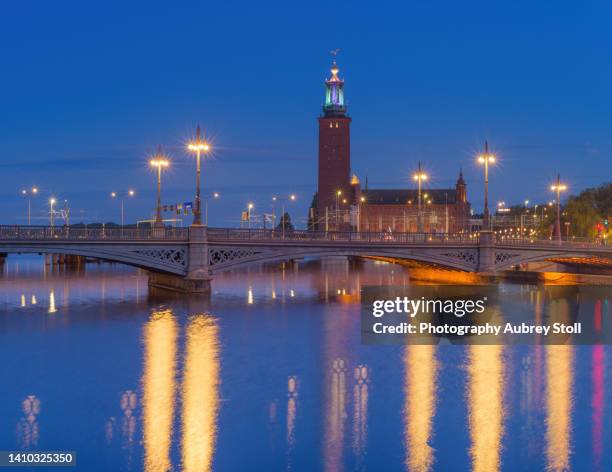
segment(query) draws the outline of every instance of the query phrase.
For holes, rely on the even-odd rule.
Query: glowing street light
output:
[[[427,180],[428,176],[423,171],[421,167],[421,163],[419,160],[418,167],[418,171],[413,175],[413,179],[418,182],[418,213],[417,226],[418,224],[417,232],[422,233],[424,230],[423,226],[422,203],[422,182]],[[425,198],[428,196],[426,194]]]
[[[560,244],[562,238],[561,234],[560,217],[560,192],[567,190],[567,186],[565,184],[561,184],[560,179],[560,174],[558,174],[556,183],[551,186],[551,191],[556,192],[557,220],[556,218],[555,230],[557,238]]]
[[[206,153],[210,151],[210,146],[206,141],[201,138],[201,132],[199,124],[196,130],[196,139],[188,144],[188,150],[196,153],[196,188],[195,207],[193,225],[202,225],[201,210],[201,196],[200,192],[201,180],[201,154],[202,152]]]
[[[123,230],[124,224],[124,198],[123,195],[120,199],[121,217],[121,227]],[[128,197],[132,197],[135,195],[135,191],[131,189],[129,189],[126,194]],[[117,198],[117,193],[112,191],[110,195],[113,199]]]
[[[157,198],[156,217],[155,224],[162,224],[161,205],[161,177],[162,169],[168,167],[170,163],[166,156],[162,152],[161,144],[158,148],[157,153],[150,161],[151,166],[157,169]]]
[[[280,223],[281,225],[282,238],[284,239],[285,235],[285,227],[286,223],[285,218],[285,202],[294,202],[297,198],[295,194],[291,194],[287,197],[281,197],[273,196],[272,200],[273,202],[273,216],[274,224],[276,218],[275,213],[274,202],[278,201],[282,202],[282,206],[281,219]],[[341,191],[339,191],[341,195]]]
[[[49,202],[50,208],[50,226],[53,227],[54,227],[54,206],[56,202],[56,199],[54,198],[50,198]]]
[[[206,198],[205,201],[205,225],[208,226],[208,202],[209,198]],[[218,199],[220,196],[219,192],[213,192],[211,196],[214,199]]]
[[[485,148],[484,153],[478,156],[478,162],[484,165],[484,174],[485,180],[484,184],[485,188],[484,199],[484,204],[483,227],[490,229],[489,211],[488,204],[488,176],[489,164],[495,163],[496,159],[494,155],[489,152],[488,143],[489,142],[485,141]]]
[[[28,205],[27,218],[28,226],[32,225],[31,224],[31,197],[37,195],[38,193],[38,188],[33,186],[30,190],[24,189],[21,191],[22,195],[27,196],[28,198]]]
[[[248,228],[252,227],[251,226],[251,211],[254,207],[254,204],[252,203],[248,203],[247,207],[248,211],[247,212]]]
[[[357,220],[357,232],[360,232],[361,214],[362,209],[362,205],[366,202],[366,198],[367,197],[361,196],[358,203]]]

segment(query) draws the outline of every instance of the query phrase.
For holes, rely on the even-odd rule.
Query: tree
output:
[[[570,196],[563,210],[565,217],[570,223],[571,233],[576,236],[598,236],[597,226],[612,215],[612,183],[607,183],[595,188],[589,188],[583,191],[578,196]]]
[[[276,228],[276,230],[282,231],[284,227],[284,232],[290,232],[294,231],[294,227],[291,221],[291,217],[290,217],[289,213],[285,212],[282,216]]]

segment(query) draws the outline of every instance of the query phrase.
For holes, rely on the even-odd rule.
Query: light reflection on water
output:
[[[288,270],[261,268],[217,278],[212,301],[186,297],[170,299],[148,295],[145,275],[121,266],[88,266],[85,272],[48,271],[35,258],[10,258],[0,283],[0,329],[3,378],[13,379],[0,387],[0,449],[76,449],[79,463],[89,471],[102,470],[386,470],[609,470],[612,466],[612,419],[608,409],[612,396],[609,368],[610,346],[453,346],[449,345],[365,346],[360,344],[360,288],[365,285],[410,284],[402,267],[370,263],[352,269],[344,260],[301,264]],[[575,291],[555,293],[555,300],[545,287],[506,285],[500,291],[499,317],[513,310],[527,310],[533,318],[563,320],[578,303]],[[609,289],[604,287],[581,291],[579,309],[593,317],[597,330],[610,324]]]

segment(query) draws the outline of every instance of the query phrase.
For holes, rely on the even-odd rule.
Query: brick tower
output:
[[[325,226],[326,208],[329,219],[334,215],[347,213],[352,202],[350,180],[350,126],[351,118],[346,115],[346,108],[344,98],[344,81],[338,77],[338,67],[334,58],[331,70],[331,77],[325,81],[326,93],[325,103],[323,107],[323,115],[319,117],[319,145],[318,168],[317,212],[318,226],[319,230]]]

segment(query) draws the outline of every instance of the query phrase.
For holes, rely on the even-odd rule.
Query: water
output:
[[[2,358],[0,393],[0,449],[77,451],[78,471],[241,470],[339,471],[344,470],[455,470],[612,470],[612,383],[609,366],[612,353],[610,346],[365,346],[360,343],[359,287],[368,284],[408,284],[408,278],[401,267],[373,262],[351,272],[345,261],[311,262],[288,270],[264,267],[215,279],[212,301],[183,297],[168,300],[148,294],[145,274],[119,265],[88,266],[85,273],[46,272],[39,258],[8,258],[0,284],[0,354]],[[543,286],[504,285],[500,287],[502,311],[528,307],[537,316],[545,316],[549,307]],[[589,288],[579,307],[606,324],[610,324],[610,288]]]

